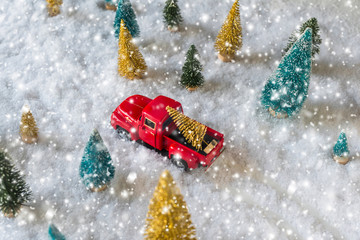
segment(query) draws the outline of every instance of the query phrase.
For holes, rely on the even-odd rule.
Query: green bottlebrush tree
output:
[[[50,224],[48,231],[49,235],[49,236],[51,239],[52,240],[66,240],[65,236],[60,232],[54,224]]]
[[[170,30],[176,31],[183,20],[180,9],[177,3],[177,0],[167,0],[164,7],[163,12],[164,22],[165,24],[168,28]]]
[[[350,153],[348,149],[347,138],[345,133],[343,132],[341,132],[337,141],[337,142],[333,148],[333,152],[335,156],[343,157],[347,157],[349,154]]]
[[[114,23],[115,35],[116,39],[119,39],[120,27],[122,18],[124,22],[126,27],[129,31],[132,37],[134,38],[139,36],[140,34],[140,30],[137,22],[135,13],[129,0],[119,0],[116,12]]]
[[[268,80],[262,92],[261,103],[267,109],[276,117],[282,117],[291,116],[300,111],[307,97],[311,71],[311,60],[312,38],[312,32],[311,28],[308,28],[299,38],[292,47],[282,59],[276,71]]]
[[[98,131],[95,128],[84,150],[84,154],[80,166],[80,177],[82,178],[83,182],[90,190],[95,192],[104,190],[114,176],[115,170],[114,166],[112,165],[110,153],[108,151]]]
[[[10,157],[2,151],[0,151],[0,208],[4,215],[8,217],[14,217],[20,210],[23,205],[30,200],[31,196],[31,192],[23,177],[20,173],[10,161]]]
[[[204,78],[202,74],[201,75],[202,66],[199,61],[199,56],[196,47],[192,44],[186,55],[186,58],[185,63],[182,69],[183,72],[180,83],[185,87],[191,90],[198,87],[203,85],[204,81]]]
[[[307,28],[311,28],[312,30],[312,52],[311,54],[313,59],[317,53],[318,55],[320,51],[320,45],[322,41],[322,40],[319,33],[320,29],[316,18],[311,18],[302,24],[300,28],[293,32],[289,38],[287,46],[283,49],[283,55],[285,55],[288,50],[292,47],[294,43],[298,40],[299,36],[303,34]]]

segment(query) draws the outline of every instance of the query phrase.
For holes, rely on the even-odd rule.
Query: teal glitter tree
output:
[[[66,240],[65,236],[58,230],[54,224],[50,224],[48,231],[49,235],[51,240]]]
[[[115,169],[111,162],[111,157],[98,131],[95,128],[84,150],[84,154],[80,166],[80,176],[82,179],[84,184],[92,191],[100,191],[105,189],[111,180],[114,176]]]
[[[177,3],[177,0],[167,0],[164,7],[163,12],[164,22],[166,26],[170,29],[172,29],[176,30],[179,26],[180,24],[183,20],[182,18],[180,9]]]
[[[201,86],[204,82],[204,78],[201,72],[202,68],[202,66],[198,60],[199,56],[196,47],[193,45],[191,45],[186,55],[186,58],[185,63],[182,69],[183,72],[180,83],[189,89],[195,88]]]
[[[337,141],[337,142],[333,148],[333,152],[335,156],[343,157],[347,157],[349,154],[349,152],[348,147],[346,134],[343,132],[341,132]]]
[[[298,112],[302,107],[308,95],[308,90],[311,72],[311,61],[312,39],[312,32],[311,28],[307,28],[305,32],[298,39],[287,53],[282,59],[276,71],[271,75],[263,89],[261,100],[262,105],[277,117],[284,116],[292,116]]]
[[[20,173],[10,161],[10,157],[2,151],[0,151],[0,208],[4,215],[8,217],[14,217],[20,210],[23,205],[30,200],[31,196],[31,192],[23,177]]]
[[[293,45],[298,39],[299,36],[304,33],[307,28],[311,28],[312,30],[312,45],[313,43],[312,50],[312,57],[314,58],[316,54],[319,54],[320,50],[320,45],[322,41],[322,40],[319,33],[320,29],[316,18],[312,18],[304,22],[299,29],[293,32],[289,38],[287,46],[285,47],[283,51],[283,55],[287,54],[286,53]]]
[[[118,39],[120,30],[121,19],[123,19],[126,27],[130,32],[131,36],[134,38],[139,36],[140,34],[140,30],[137,22],[135,13],[129,0],[119,0],[115,18],[114,23],[115,35],[116,39]]]

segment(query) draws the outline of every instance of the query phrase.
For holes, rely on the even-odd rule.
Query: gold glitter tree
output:
[[[227,62],[231,61],[234,57],[236,51],[240,49],[242,45],[242,29],[240,19],[239,5],[238,0],[236,0],[233,5],[216,39],[215,48],[218,52],[218,56],[221,61]]]
[[[60,6],[62,5],[63,1],[61,0],[46,0],[47,4],[47,7],[49,15],[50,16],[52,17],[58,15],[60,12]]]
[[[38,129],[34,118],[28,106],[25,106],[24,113],[23,111],[22,116],[20,124],[20,135],[22,140],[26,143],[33,143],[37,141],[38,139]]]
[[[145,71],[146,71],[147,67],[142,55],[139,50],[137,46],[132,42],[132,38],[130,33],[126,27],[124,23],[123,19],[121,19],[120,32],[119,38],[118,65],[118,71],[119,75],[127,78],[132,80],[141,78]]]
[[[147,214],[145,235],[145,239],[150,240],[156,240],[160,239],[165,240],[172,239],[170,240],[177,239],[188,240],[195,239],[195,229],[191,221],[189,212],[178,187],[177,186],[168,170],[165,170],[161,175],[153,196],[150,202],[149,209]]]
[[[177,126],[188,143],[189,143],[198,150],[202,150],[202,143],[207,130],[207,127],[204,125],[186,116],[175,109],[168,106],[167,105],[166,109],[173,120]]]

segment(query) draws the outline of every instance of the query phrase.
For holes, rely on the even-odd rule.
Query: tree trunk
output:
[[[15,218],[16,215],[20,212],[21,208],[19,208],[17,212],[15,214],[15,216],[13,212],[14,211],[7,212],[3,212],[4,216],[8,218]]]
[[[103,191],[107,189],[107,185],[103,185],[97,188],[95,187],[93,187],[89,189],[93,192],[99,192]]]
[[[287,118],[288,116],[288,114],[286,112],[280,113],[275,112],[270,106],[269,109],[268,109],[270,113],[273,117],[275,117],[279,119]]]
[[[186,89],[190,92],[194,91],[199,87],[186,87]]]
[[[168,26],[168,30],[171,32],[178,32],[179,31],[179,27],[177,26]]]
[[[336,160],[336,162],[341,164],[343,165],[347,164],[349,160],[349,157],[344,157],[336,156],[336,154],[333,158],[335,162]]]
[[[25,136],[21,135],[21,137],[22,141],[28,144],[31,144],[37,142],[38,138]]]
[[[234,55],[232,54],[223,54],[219,53],[218,56],[219,59],[224,62],[232,62],[230,61],[234,60]]]
[[[60,6],[56,5],[52,7],[48,7],[50,6],[46,7],[48,8],[48,12],[50,17],[52,17],[57,16],[60,12]]]
[[[106,9],[109,10],[116,11],[117,9],[116,5],[108,3],[106,3],[105,6]]]

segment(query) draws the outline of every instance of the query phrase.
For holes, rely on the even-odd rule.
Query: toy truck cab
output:
[[[223,135],[210,128],[209,127],[204,139],[207,144],[203,145],[203,150],[198,151],[189,144],[185,140],[167,112],[166,107],[169,106],[177,110],[182,113],[183,112],[181,104],[174,100],[164,96],[159,96],[152,100],[146,97],[139,95],[135,95],[126,99],[116,108],[111,117],[111,125],[118,131],[120,135],[135,141],[140,140],[155,148],[160,151],[164,150],[168,152],[168,156],[177,166],[186,169],[194,169],[200,165],[209,167],[220,154],[223,146]]]

